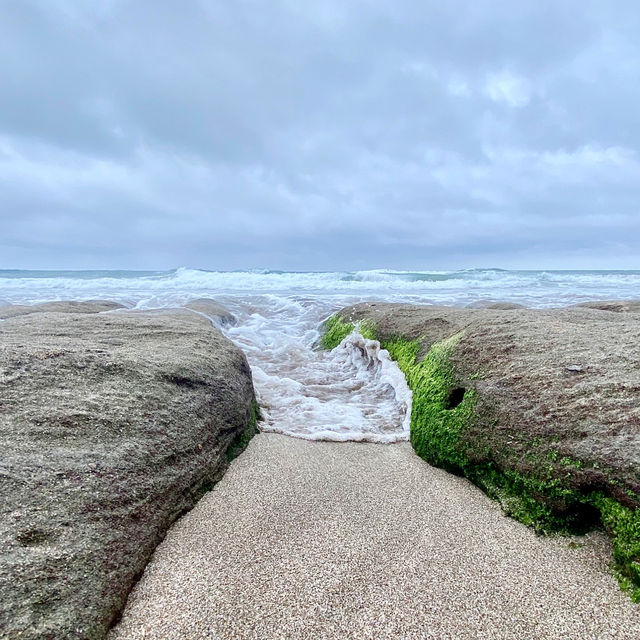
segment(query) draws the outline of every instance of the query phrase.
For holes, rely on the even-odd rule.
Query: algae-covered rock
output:
[[[127,594],[170,524],[219,478],[225,467],[228,448],[239,441],[255,415],[251,373],[243,353],[200,316],[184,310],[149,314],[128,312],[112,314],[32,313],[0,322],[0,533],[0,638],[102,638],[123,607]]]
[[[592,525],[599,518],[614,535],[615,560],[623,578],[640,588],[640,323],[635,313],[606,313],[586,306],[548,310],[516,309],[512,310],[470,309],[370,303],[344,309],[338,316],[343,324],[363,323],[399,363],[413,392],[411,439],[415,449],[425,460],[465,475],[501,502],[508,513],[540,530],[575,529]]]

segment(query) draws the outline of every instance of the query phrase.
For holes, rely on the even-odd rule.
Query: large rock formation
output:
[[[508,513],[541,530],[586,527],[599,518],[613,534],[615,559],[624,585],[636,587],[635,597],[640,599],[640,377],[640,323],[637,303],[592,303],[588,306],[549,310],[467,309],[368,303],[345,309],[330,321],[324,344],[329,347],[358,321],[364,333],[379,339],[401,366],[414,393],[411,438],[415,450],[428,461],[463,474],[500,500]]]
[[[0,573],[0,638],[90,639],[103,637],[120,612],[129,591],[170,524],[219,478],[226,465],[227,452],[246,436],[246,429],[256,418],[250,369],[243,354],[205,319],[185,310],[145,313],[31,313],[0,321]]]

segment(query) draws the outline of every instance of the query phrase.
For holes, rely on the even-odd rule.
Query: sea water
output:
[[[264,417],[262,429],[310,439],[392,442],[407,439],[411,407],[411,393],[403,376],[380,345],[356,333],[346,338],[339,347],[328,353],[317,348],[322,322],[340,308],[355,303],[370,300],[428,305],[441,304],[464,306],[482,300],[512,301],[531,307],[555,307],[591,300],[640,298],[640,271],[508,271],[492,269],[417,272],[382,270],[351,272],[309,272],[251,271],[217,272],[182,268],[165,272],[101,271],[38,271],[0,270],[0,304],[31,304],[55,300],[112,300],[137,309],[179,307],[196,298],[213,298],[237,316],[236,326],[219,328],[245,352],[251,366],[258,400]]]

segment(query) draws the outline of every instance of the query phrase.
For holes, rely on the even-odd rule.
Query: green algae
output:
[[[491,447],[483,443],[481,435],[483,426],[477,407],[478,398],[475,389],[465,391],[450,359],[464,331],[432,345],[422,359],[420,341],[398,337],[379,340],[403,372],[413,395],[410,434],[410,441],[417,454],[427,462],[466,477],[500,503],[504,513],[541,533],[580,534],[594,528],[599,520],[612,538],[614,570],[622,589],[629,592],[634,602],[640,602],[640,509],[632,510],[598,491],[582,493],[568,486],[564,477],[555,475],[556,451],[552,450],[545,455],[531,454],[530,458],[534,471],[526,474],[515,469],[499,467],[493,459]],[[330,349],[338,345],[357,326],[334,315],[325,324],[327,331],[322,341],[323,347]],[[565,457],[559,460],[559,465],[579,470],[583,462]],[[377,339],[376,327],[370,322],[365,322],[366,338]],[[464,391],[461,400],[452,407],[450,400],[453,390]],[[531,442],[534,448],[543,444],[537,436],[538,442]],[[362,332],[362,322],[357,328]]]
[[[462,431],[472,420],[476,396],[475,391],[465,392],[461,402],[454,408],[448,408],[448,400],[453,389],[459,388],[453,367],[450,363],[449,356],[460,337],[459,334],[433,346],[422,360],[417,359],[420,349],[419,341],[408,341],[401,339],[386,341],[381,343],[402,370],[413,393],[410,438],[416,453],[432,464],[457,472],[463,470],[469,461],[460,445]]]
[[[629,593],[634,602],[640,603],[640,509],[633,510],[621,504],[615,500],[600,493],[593,493],[589,498],[593,505],[599,509],[603,525],[612,536],[613,546],[614,568],[622,588]]]
[[[226,461],[229,463],[241,454],[246,448],[250,440],[259,432],[258,423],[261,418],[259,406],[255,400],[253,400],[251,410],[250,419],[244,430],[238,434],[228,447],[226,451]]]
[[[383,340],[382,344],[404,373],[413,395],[410,440],[416,453],[429,463],[466,477],[500,503],[505,513],[540,532],[575,530],[573,520],[579,520],[579,508],[571,510],[571,505],[578,505],[575,494],[561,486],[558,480],[551,477],[547,467],[543,478],[527,476],[513,469],[501,469],[491,459],[490,446],[466,437],[479,420],[476,412],[477,394],[473,388],[465,392],[461,402],[451,409],[448,402],[452,390],[461,388],[461,383],[451,362],[451,355],[463,334],[459,333],[433,345],[423,358],[419,360],[420,342],[401,339]],[[556,503],[562,503],[567,513],[571,512],[573,516],[558,516],[548,502],[539,500],[540,495],[552,499]]]
[[[343,321],[341,317],[337,315],[333,315],[325,322],[323,327],[325,331],[321,339],[321,343],[322,348],[329,350],[333,349],[338,346],[343,339],[355,330],[355,324]]]
[[[540,464],[537,474],[526,475],[514,469],[501,469],[492,461],[477,463],[470,461],[469,444],[464,444],[464,436],[477,419],[474,409],[477,399],[476,391],[466,391],[463,401],[454,409],[447,409],[446,398],[451,389],[460,384],[450,360],[451,354],[461,336],[458,334],[444,341],[434,344],[422,360],[417,359],[420,348],[419,342],[400,339],[382,343],[403,372],[413,393],[413,401],[410,439],[416,453],[431,464],[462,474],[493,498],[499,501],[505,513],[541,533],[584,533],[595,525],[590,506],[599,512],[601,522],[612,537],[614,569],[623,589],[629,592],[634,602],[640,602],[640,510],[633,510],[598,492],[592,492],[586,495],[564,485],[562,478],[554,477],[552,465]],[[581,462],[564,458],[559,461],[564,466],[581,467]],[[553,451],[549,453],[553,462],[558,453]]]
[[[346,322],[338,315],[334,315],[325,321],[324,326],[325,333],[323,334],[320,344],[323,349],[330,350],[338,346],[344,338],[351,334],[354,330],[358,330],[362,336],[368,339],[376,339],[372,324],[365,321],[357,323]]]

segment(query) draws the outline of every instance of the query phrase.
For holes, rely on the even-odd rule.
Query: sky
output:
[[[69,269],[267,268],[288,270],[509,268],[640,268],[640,4],[635,0],[446,0],[269,0],[0,0],[0,268]]]

